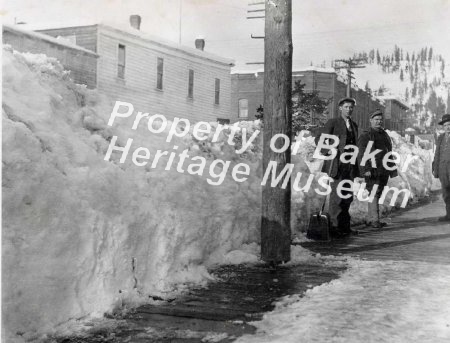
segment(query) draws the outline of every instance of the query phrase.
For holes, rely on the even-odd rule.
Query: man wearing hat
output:
[[[438,219],[440,221],[450,222],[450,114],[444,114],[441,120],[438,124],[443,126],[445,132],[439,136],[437,141],[435,154],[432,166],[433,175],[440,180],[442,188],[443,196],[444,201],[446,206],[446,215]]]
[[[390,138],[383,127],[383,113],[379,108],[370,114],[370,127],[361,134],[358,141],[358,147],[359,151],[358,162],[360,166],[360,175],[365,178],[366,188],[371,195],[375,184],[377,187],[374,196],[368,203],[368,218],[366,224],[375,228],[381,228],[387,224],[380,221],[379,206],[379,200],[384,188],[387,184],[389,177],[394,177],[398,175],[396,170],[387,170],[382,162],[387,153],[392,152],[392,143]],[[360,163],[370,141],[373,141],[370,151],[381,150],[375,156],[375,166],[368,160],[363,167]],[[387,162],[387,167],[391,168],[396,165],[392,162]]]
[[[354,98],[346,97],[338,101],[339,117],[330,119],[327,122],[322,133],[337,136],[339,140],[336,157],[332,161],[326,160],[322,168],[322,172],[326,172],[334,180],[331,184],[332,191],[329,200],[329,213],[332,226],[331,235],[334,237],[344,237],[354,233],[350,228],[350,218],[349,209],[353,199],[353,193],[345,190],[341,192],[344,197],[337,195],[337,188],[340,182],[344,180],[348,180],[353,181],[354,178],[359,176],[358,166],[350,163],[342,163],[339,156],[346,151],[346,145],[356,145],[358,134],[358,126],[351,118],[356,102]],[[320,138],[319,134],[315,140],[317,145]],[[353,150],[348,151],[353,153]]]

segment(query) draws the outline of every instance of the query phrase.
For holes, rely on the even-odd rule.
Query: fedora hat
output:
[[[446,122],[449,122],[450,120],[450,114],[444,114],[442,117],[441,121],[437,124],[442,125]]]
[[[343,97],[345,98],[341,98],[338,103],[338,106],[341,106],[343,103],[348,102],[353,103],[354,106],[356,106],[356,100],[354,98],[348,97]]]

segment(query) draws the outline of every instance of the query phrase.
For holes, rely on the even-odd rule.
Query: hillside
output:
[[[408,104],[410,108],[409,126],[431,130],[436,122],[440,119],[442,115],[449,111],[450,103],[449,91],[450,79],[450,71],[446,70],[446,61],[441,55],[435,54],[433,48],[422,48],[419,52],[405,51],[396,45],[391,53],[380,55],[379,50],[372,50],[368,53],[364,52],[355,55],[354,58],[363,58],[365,68],[358,68],[353,70],[355,78],[353,82],[357,87],[365,90],[376,96],[394,96]],[[342,75],[345,76],[345,71],[341,70]]]

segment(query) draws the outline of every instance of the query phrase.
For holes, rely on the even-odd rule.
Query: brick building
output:
[[[232,93],[231,97],[232,101],[231,108],[233,121],[240,120],[254,120],[257,108],[263,104],[264,98],[263,92],[264,80],[264,71],[256,72],[234,72],[231,77]],[[339,116],[337,101],[346,95],[346,83],[336,73],[333,69],[310,67],[308,68],[294,70],[292,76],[293,83],[298,80],[305,84],[304,92],[318,91],[319,96],[324,99],[330,99],[331,101],[328,107],[328,119]],[[384,111],[385,109],[382,101],[377,100],[361,89],[352,89],[352,96],[356,99],[357,105],[354,112],[353,117],[360,127],[364,128],[369,126],[367,114],[378,108]]]

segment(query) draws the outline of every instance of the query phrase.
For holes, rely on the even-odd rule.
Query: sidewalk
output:
[[[444,204],[440,198],[436,201],[393,216],[388,227],[379,230],[363,228],[358,236],[329,243],[307,242],[301,244],[304,248],[322,255],[324,259],[316,258],[295,265],[281,266],[272,270],[261,264],[257,265],[224,266],[214,271],[219,281],[211,282],[207,288],[192,289],[185,296],[155,305],[142,306],[122,317],[104,321],[81,336],[56,338],[60,342],[231,342],[241,336],[240,342],[390,342],[444,342],[450,339],[450,318],[440,320],[450,314],[450,303],[445,303],[450,297],[450,254],[450,223],[440,223],[436,219],[443,214]],[[346,264],[330,257],[328,261],[326,255],[342,255],[341,261],[351,255],[346,268]],[[285,303],[274,308],[273,302],[287,295],[293,295],[284,299]]]
[[[346,254],[370,260],[394,260],[417,261],[444,264],[450,264],[450,223],[438,222],[438,218],[445,214],[445,205],[440,195],[437,200],[426,205],[403,212],[390,218],[383,218],[389,225],[382,229],[362,228],[358,230],[360,234],[346,240],[336,241],[326,245],[314,242],[301,245],[313,251],[325,254]]]

